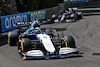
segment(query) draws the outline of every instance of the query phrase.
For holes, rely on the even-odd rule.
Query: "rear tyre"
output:
[[[55,23],[54,20],[57,19],[57,15],[55,14],[53,15],[52,16],[51,23]]]
[[[74,21],[72,22],[76,22],[76,14],[74,14],[74,16],[72,20]]]
[[[61,48],[64,47],[76,48],[75,43],[75,41],[73,37],[71,36],[63,36],[65,37],[61,39]]]
[[[8,44],[11,46],[16,46],[16,42],[18,41],[18,32],[12,31],[13,32],[9,32],[8,35]]]
[[[72,21],[75,22],[76,22],[76,14],[71,14]]]
[[[49,34],[53,31],[50,29],[46,29],[46,33]]]
[[[46,29],[46,33],[48,36],[49,34],[52,39],[54,37],[53,32],[51,29]]]

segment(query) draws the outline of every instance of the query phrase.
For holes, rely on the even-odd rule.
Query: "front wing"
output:
[[[23,51],[22,54],[20,54],[23,60],[30,59],[45,59],[56,58],[60,58],[71,57],[76,56],[80,56],[82,55],[78,52],[80,51],[75,51],[67,53],[56,55],[47,56],[43,54],[39,53],[37,54],[39,55],[33,55],[35,56],[27,54],[28,53]],[[35,54],[36,54],[36,53],[35,52]]]

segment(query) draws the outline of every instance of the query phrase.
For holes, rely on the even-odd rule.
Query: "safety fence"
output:
[[[93,7],[97,6],[95,7],[100,6],[100,1],[95,1],[93,2],[89,2],[77,3],[65,4],[65,6],[66,8],[70,6],[71,7],[77,7],[84,8],[89,7]]]
[[[46,10],[44,9],[42,10],[32,11],[21,13],[9,15],[3,16],[0,17],[1,22],[0,20],[0,32],[5,32],[11,30],[13,30],[17,28],[16,26],[16,22],[23,22],[32,21],[36,19],[41,20],[47,19],[46,18]]]
[[[46,11],[47,11],[46,18],[52,17],[51,16],[52,14],[56,14],[61,10],[66,10],[64,9],[71,7],[69,8],[76,7],[80,8],[93,7],[99,7],[100,5],[100,1],[88,2],[84,2],[84,0],[83,1],[83,2],[76,3],[78,2],[74,3],[70,3],[64,4],[66,3],[59,3],[58,6],[53,7],[51,8],[47,8]]]

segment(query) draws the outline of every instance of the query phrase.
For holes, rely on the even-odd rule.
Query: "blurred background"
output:
[[[24,12],[38,10],[48,8],[53,7],[58,5],[58,3],[63,3],[63,0],[0,0],[0,16],[9,15],[9,14],[13,14],[21,12]],[[91,2],[98,1],[100,0],[86,0],[86,2]]]

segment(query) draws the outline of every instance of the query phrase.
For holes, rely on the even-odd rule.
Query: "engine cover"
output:
[[[37,37],[43,45],[47,51],[52,53],[55,52],[55,48],[50,38],[51,37],[46,34],[38,34]]]

